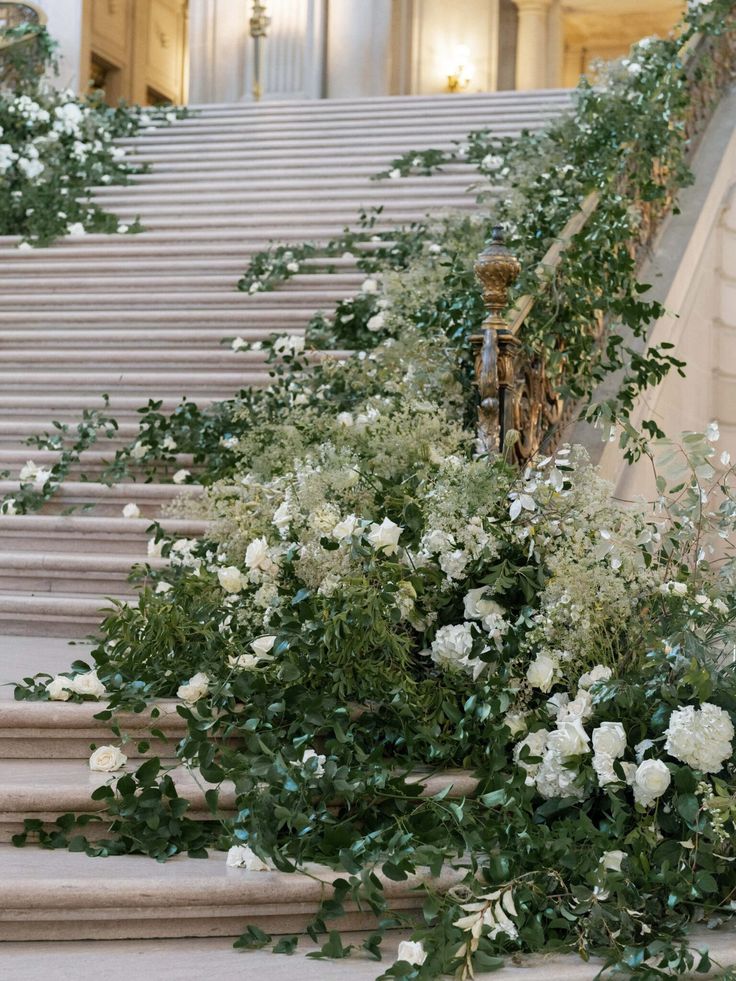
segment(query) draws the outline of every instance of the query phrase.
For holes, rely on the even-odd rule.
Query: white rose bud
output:
[[[127,758],[118,747],[111,745],[105,745],[97,748],[91,755],[89,761],[89,767],[91,771],[108,772],[112,772],[120,769],[126,764]]]
[[[627,743],[625,730],[621,723],[605,722],[593,730],[592,737],[593,747],[595,752],[617,759],[624,755]]]
[[[407,941],[402,941],[399,945],[397,955],[397,960],[413,965],[420,966],[424,964],[427,957],[427,953],[421,942]]]
[[[601,859],[601,863],[604,869],[611,871],[620,872],[622,868],[622,863],[627,856],[627,853],[621,850],[612,850],[604,853]]]
[[[649,759],[643,761],[636,769],[633,782],[635,800],[644,806],[648,806],[665,793],[671,783],[671,775],[667,766],[661,760]]]
[[[81,695],[87,695],[99,698],[107,693],[105,686],[99,679],[96,671],[91,671],[84,674],[78,675],[69,681],[69,686],[74,693]]]
[[[315,750],[311,749],[308,749],[304,751],[302,759],[302,764],[306,764],[310,759],[316,759],[316,766],[314,770],[314,775],[318,777],[324,775],[324,767],[326,760],[325,754],[317,754]]]
[[[264,658],[270,653],[275,643],[276,637],[272,635],[267,636],[262,636],[251,642],[251,647],[257,657]]]
[[[545,654],[539,654],[534,661],[529,666],[526,676],[529,683],[533,688],[537,688],[544,692],[549,692],[554,682],[555,676],[558,666],[556,660]]]
[[[190,678],[189,681],[179,686],[177,693],[177,697],[186,703],[192,705],[205,696],[206,696],[209,690],[209,679],[206,673],[200,672]]]
[[[223,589],[229,593],[238,593],[243,589],[245,582],[240,570],[234,566],[219,568],[217,575],[219,582]]]
[[[124,518],[138,518],[140,515],[140,510],[136,503],[129,503],[123,508],[122,513]]]

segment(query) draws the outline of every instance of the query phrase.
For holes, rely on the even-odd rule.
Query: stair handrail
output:
[[[600,193],[597,189],[587,194],[580,207],[567,222],[534,271],[539,287],[537,291],[520,296],[509,310],[509,293],[521,272],[521,263],[506,247],[501,226],[494,226],[490,243],[478,256],[474,269],[488,314],[479,333],[470,337],[474,357],[476,386],[479,394],[478,421],[479,448],[490,456],[504,453],[522,466],[542,448],[551,453],[560,441],[562,424],[572,418],[576,404],[567,405],[551,386],[541,359],[518,368],[522,344],[520,335],[538,299],[549,290],[567,249],[577,235],[584,229],[600,204]],[[691,159],[717,102],[702,85],[690,107],[685,128],[687,143],[686,158]],[[673,201],[671,195],[655,206],[650,202],[638,201],[645,216],[640,242],[632,243],[632,252],[639,263],[651,245]],[[723,49],[729,45],[728,32],[715,36],[694,34],[679,49],[676,57],[691,76],[705,48],[720,42]],[[603,316],[591,329],[598,336],[605,334]],[[515,438],[509,447],[509,436],[512,432]]]

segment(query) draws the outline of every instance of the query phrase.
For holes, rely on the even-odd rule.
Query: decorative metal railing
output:
[[[474,268],[488,314],[479,333],[471,336],[479,401],[479,443],[488,454],[505,453],[510,460],[522,465],[539,451],[553,452],[579,405],[575,401],[565,400],[549,378],[545,356],[524,343],[524,328],[537,301],[552,289],[566,250],[599,206],[600,195],[598,191],[589,194],[537,266],[538,292],[519,297],[509,310],[509,294],[521,271],[521,264],[505,245],[501,227],[494,228],[491,242],[478,258]],[[684,126],[688,158],[691,158],[722,94],[732,80],[736,63],[736,31],[694,38],[680,51],[689,85],[690,103]],[[624,174],[618,180],[617,190],[632,201],[639,213],[638,234],[630,243],[630,251],[637,264],[641,265],[673,203],[674,191],[662,195],[655,201],[644,200],[633,192]],[[602,312],[589,329],[594,340],[604,338],[608,323]],[[666,170],[653,161],[653,179],[663,188],[668,187]]]
[[[1,0],[0,5],[0,88],[13,88],[20,79],[30,74],[41,74],[44,70],[48,47],[43,42],[42,37],[47,21],[46,12],[33,2],[12,2],[12,0]]]

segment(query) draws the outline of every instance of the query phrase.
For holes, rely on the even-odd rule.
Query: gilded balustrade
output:
[[[521,265],[504,244],[502,228],[494,228],[491,241],[476,260],[475,270],[488,314],[478,334],[471,336],[479,401],[479,447],[488,454],[505,453],[510,460],[522,465],[540,451],[552,452],[575,415],[578,404],[563,399],[550,380],[543,355],[524,345],[523,328],[538,299],[551,287],[569,244],[584,228],[599,205],[599,193],[589,193],[535,270],[540,289],[534,294],[521,296],[509,310],[509,294],[521,271]],[[689,86],[690,102],[685,124],[688,160],[692,156],[718,101],[732,80],[736,63],[736,32],[731,31],[715,36],[693,38],[680,52]],[[674,190],[655,202],[641,200],[631,189],[624,174],[618,182],[620,194],[630,198],[640,217],[636,237],[629,245],[632,255],[639,266],[650,252],[663,221],[673,206]],[[652,164],[654,181],[667,188],[668,169],[656,160]],[[590,328],[593,339],[604,338],[607,325],[602,312]]]

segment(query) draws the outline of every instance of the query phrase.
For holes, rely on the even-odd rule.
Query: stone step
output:
[[[423,95],[400,95],[340,98],[325,100],[290,99],[257,103],[248,102],[194,103],[189,106],[192,115],[174,125],[221,118],[233,121],[240,119],[244,121],[273,117],[285,122],[290,116],[296,119],[321,116],[332,117],[348,112],[351,118],[364,118],[373,114],[383,115],[407,112],[411,115],[429,109],[440,114],[444,110],[458,113],[477,105],[488,111],[512,106],[521,110],[528,106],[551,104],[569,105],[572,94],[570,89],[550,89],[528,91],[506,90],[493,93],[463,93]]]
[[[16,760],[42,763],[51,760],[70,760],[77,767],[90,756],[90,745],[106,745],[116,741],[108,723],[94,718],[108,706],[104,701],[77,702],[14,700],[0,697],[0,761]],[[140,713],[116,713],[116,721],[125,739],[125,753],[132,761],[146,756],[157,755],[168,761],[176,758],[176,746],[187,730],[186,723],[177,712],[178,701],[172,699],[156,701],[157,718],[152,717],[153,706]],[[70,647],[68,663],[80,656],[90,664],[90,658]],[[149,738],[149,730],[153,726],[165,735],[165,740]],[[28,668],[29,675],[48,668],[37,663]],[[54,792],[47,787],[42,789],[45,794]],[[142,745],[146,740],[150,745],[146,750]]]
[[[144,519],[154,520],[161,517],[161,510],[176,499],[186,499],[194,502],[202,496],[203,488],[196,484],[174,485],[170,483],[122,483],[109,485],[88,481],[77,481],[67,480],[62,483],[54,495],[44,507],[44,514],[57,514],[70,508],[81,509],[90,504],[94,505],[94,511],[85,513],[95,517],[108,516],[119,518],[125,505],[132,502],[138,506]],[[0,480],[0,499],[13,496],[20,488],[17,480]]]
[[[134,289],[124,291],[117,287],[102,294],[87,291],[67,292],[63,297],[64,313],[71,318],[91,306],[100,311],[115,310],[119,312],[142,309],[156,314],[160,311],[206,315],[206,311],[225,312],[241,315],[247,310],[247,319],[269,318],[277,324],[280,312],[296,307],[300,317],[307,317],[318,308],[331,309],[335,303],[352,293],[348,289],[297,290],[293,288],[283,292],[262,292],[246,295],[236,289],[235,282],[231,282],[229,290],[206,292],[186,290],[171,293],[161,290],[153,294],[140,292]],[[9,291],[3,295],[3,310],[30,313],[45,309],[57,310],[61,299],[56,292],[28,294]]]
[[[133,759],[137,751],[136,741],[122,742],[109,731],[101,737],[91,740],[85,752],[88,757],[92,746],[113,744],[120,747],[131,760],[124,769],[113,774],[90,771],[87,760],[34,760],[0,759],[0,843],[6,844],[23,830],[25,819],[39,820],[50,825],[63,814],[92,815],[104,811],[104,802],[91,800],[91,794],[99,787],[114,782],[126,771],[133,771],[141,759]],[[213,786],[205,782],[199,774],[180,765],[168,770],[179,794],[191,803],[186,816],[193,820],[212,821],[213,816],[205,800],[205,792]],[[233,784],[225,783],[220,788],[218,818],[227,819],[235,814],[235,794]],[[81,831],[88,839],[97,840],[109,835],[109,821],[87,823]],[[149,748],[145,755],[152,755]]]
[[[0,591],[23,591],[35,596],[81,594],[109,595],[118,597],[134,595],[135,589],[128,581],[131,570],[136,564],[144,562],[155,570],[165,569],[169,564],[167,559],[150,558],[144,554],[108,554],[100,553],[84,554],[48,551],[42,544],[23,550],[6,550],[0,541]],[[142,585],[151,580],[141,580]]]
[[[242,299],[244,294],[237,290],[237,280],[244,271],[244,265],[237,261],[228,272],[210,272],[199,275],[187,264],[174,265],[167,276],[141,264],[141,272],[148,271],[148,276],[134,275],[126,264],[123,272],[116,263],[107,268],[102,263],[95,266],[98,274],[93,280],[87,275],[79,276],[79,270],[72,264],[62,269],[58,263],[47,265],[45,272],[39,263],[37,267],[30,264],[19,282],[17,266],[14,273],[4,268],[0,273],[0,280],[12,278],[12,289],[19,293],[35,295],[40,287],[59,302],[70,294],[109,293],[112,288],[130,298],[131,294],[147,293],[149,300],[159,294],[207,292],[209,300],[224,293],[228,295],[234,293]],[[294,276],[278,285],[278,295],[286,297],[294,293],[305,294],[311,301],[315,294],[328,297],[345,295],[357,291],[365,277],[364,273],[357,271],[353,273],[314,273]],[[323,264],[330,265],[332,260],[325,259]]]
[[[87,594],[68,594],[57,596],[46,594],[37,596],[20,591],[2,591],[0,595],[0,630],[9,634],[48,637],[79,638],[95,634],[103,617],[111,608],[111,603],[103,596],[91,596]]]
[[[146,557],[151,521],[146,518],[128,518],[87,514],[58,515],[48,514],[8,515],[0,515],[0,548],[7,552],[17,552],[24,549],[37,550],[40,546],[50,553],[70,553],[77,556],[94,555]],[[207,524],[201,520],[173,518],[160,518],[160,525],[174,539],[202,537],[206,532]]]
[[[111,185],[94,187],[94,197],[107,208],[119,200],[134,199],[143,203],[151,199],[163,203],[192,197],[199,201],[219,202],[223,199],[234,201],[300,199],[324,191],[325,181],[329,181],[331,197],[355,199],[357,194],[367,193],[400,194],[411,198],[425,194],[433,188],[438,192],[460,191],[479,176],[471,165],[461,163],[448,165],[433,175],[430,182],[421,174],[408,175],[399,181],[371,181],[374,171],[366,166],[327,165],[314,172],[303,168],[270,171],[260,175],[256,172],[249,176],[247,186],[235,175],[215,180],[205,173],[176,181],[176,188],[149,180],[155,172],[135,176],[129,185]]]
[[[115,209],[120,205],[135,205],[144,210],[174,207],[186,201],[187,212],[199,210],[209,207],[214,211],[228,205],[236,209],[251,207],[276,206],[284,202],[301,205],[312,202],[324,186],[324,175],[315,174],[312,178],[303,177],[299,180],[274,186],[270,179],[260,184],[249,180],[247,184],[232,182],[213,182],[209,184],[177,182],[176,191],[157,188],[139,188],[137,184],[108,186],[95,191],[95,197],[106,207]],[[330,201],[364,204],[375,199],[379,205],[394,197],[423,206],[434,201],[463,199],[470,181],[480,178],[467,168],[451,175],[439,174],[430,180],[420,177],[405,177],[401,181],[371,182],[361,175],[353,178],[349,184],[344,180],[337,186],[330,186]]]
[[[92,859],[81,853],[0,847],[0,940],[62,940],[221,936],[238,936],[249,923],[271,934],[288,934],[304,930],[330,890],[330,883],[342,875],[318,866],[308,866],[309,874],[270,872],[252,873],[226,867],[224,854],[218,852],[205,859],[190,859],[180,856],[161,864],[139,855]],[[417,888],[424,883],[441,892],[461,879],[461,873],[446,869],[437,879],[418,873],[399,883],[381,877],[392,910],[408,915],[420,914],[425,893]],[[339,922],[344,929],[371,929],[376,918],[346,903],[346,914]]]

